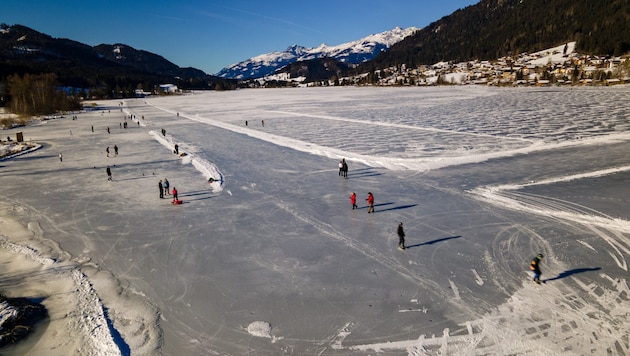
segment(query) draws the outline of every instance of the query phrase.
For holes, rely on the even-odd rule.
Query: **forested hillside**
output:
[[[395,65],[405,64],[412,67],[444,61],[460,62],[477,59],[482,60],[489,60],[508,55],[536,51],[566,42],[577,41],[576,49],[579,53],[618,56],[630,52],[630,0],[483,0],[476,4],[459,10],[433,23],[395,45],[369,63],[365,64],[362,68],[384,68]]]

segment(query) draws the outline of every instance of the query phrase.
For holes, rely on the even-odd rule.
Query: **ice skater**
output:
[[[109,157],[110,149],[109,151],[109,146],[108,146],[105,151],[106,151],[106,157]]]
[[[160,180],[158,184],[159,191],[159,195],[160,199],[163,199],[164,197],[164,190],[162,182],[162,180]]]
[[[338,174],[340,176],[344,175],[343,174],[343,163],[341,160],[338,164],[339,171]]]
[[[543,254],[539,254],[531,260],[530,268],[534,275],[533,282],[538,284],[542,284],[540,278],[542,274],[542,273],[540,269],[540,263],[543,258],[544,258]]]
[[[164,189],[164,193],[167,195],[171,195],[170,194],[169,188],[170,184],[166,178],[164,178],[164,181],[163,185]]]
[[[397,233],[399,237],[399,241],[398,248],[402,250],[404,250],[406,249],[405,242],[405,233],[403,228],[403,224],[401,221],[398,226]]]
[[[372,193],[370,192],[368,192],[368,196],[366,200],[368,203],[368,213],[373,213],[374,211],[374,197]]]
[[[353,191],[350,197],[350,198],[352,205],[352,209],[358,209],[358,207],[356,203],[356,199],[357,199],[355,191],[354,193]]]
[[[60,162],[64,162],[63,161],[62,153],[59,153],[59,158]]]
[[[108,177],[108,181],[112,181],[112,175],[111,170],[109,166],[107,166],[106,171]]]
[[[345,162],[345,158],[343,158],[342,161],[342,172],[341,172],[343,177],[346,178],[347,178],[348,166],[346,160]]]
[[[118,149],[117,145],[114,145],[114,150],[116,157],[118,154]]]

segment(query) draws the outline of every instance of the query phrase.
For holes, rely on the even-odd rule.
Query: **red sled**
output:
[[[181,200],[173,200],[172,203],[174,205],[180,205],[184,202]]]

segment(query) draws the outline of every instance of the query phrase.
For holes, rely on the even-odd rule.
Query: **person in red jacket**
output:
[[[545,257],[541,254],[539,254],[531,260],[530,268],[534,275],[533,282],[538,284],[542,284],[540,278],[542,274],[540,267],[540,264],[541,260]]]
[[[357,200],[356,193],[354,192],[351,193],[350,199],[352,204],[352,208],[353,210],[358,208],[357,204],[356,203],[356,198]]]
[[[371,192],[368,192],[368,196],[366,200],[368,203],[368,213],[373,213],[374,211],[374,197]]]
[[[173,199],[174,201],[178,201],[178,193],[175,187],[173,187],[172,191]]]

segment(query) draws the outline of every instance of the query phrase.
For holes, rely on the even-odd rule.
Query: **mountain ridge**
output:
[[[296,62],[312,60],[328,57],[348,65],[354,65],[368,61],[401,40],[419,30],[416,26],[405,29],[396,27],[391,30],[369,35],[361,39],[333,46],[322,44],[316,47],[309,48],[295,44],[290,46],[284,51],[276,51],[258,55],[227,67],[216,73],[217,77],[243,80],[262,77],[272,74],[277,70],[283,67]]]
[[[99,95],[114,96],[133,96],[138,86],[150,91],[159,83],[172,83],[183,89],[228,89],[236,87],[236,83],[209,75],[196,68],[182,68],[159,55],[119,43],[111,45],[103,44],[92,46],[64,38],[56,38],[19,24],[13,25],[0,24],[0,81],[14,74],[23,75],[27,73],[55,73],[61,86],[90,89],[94,92],[99,91]]]

